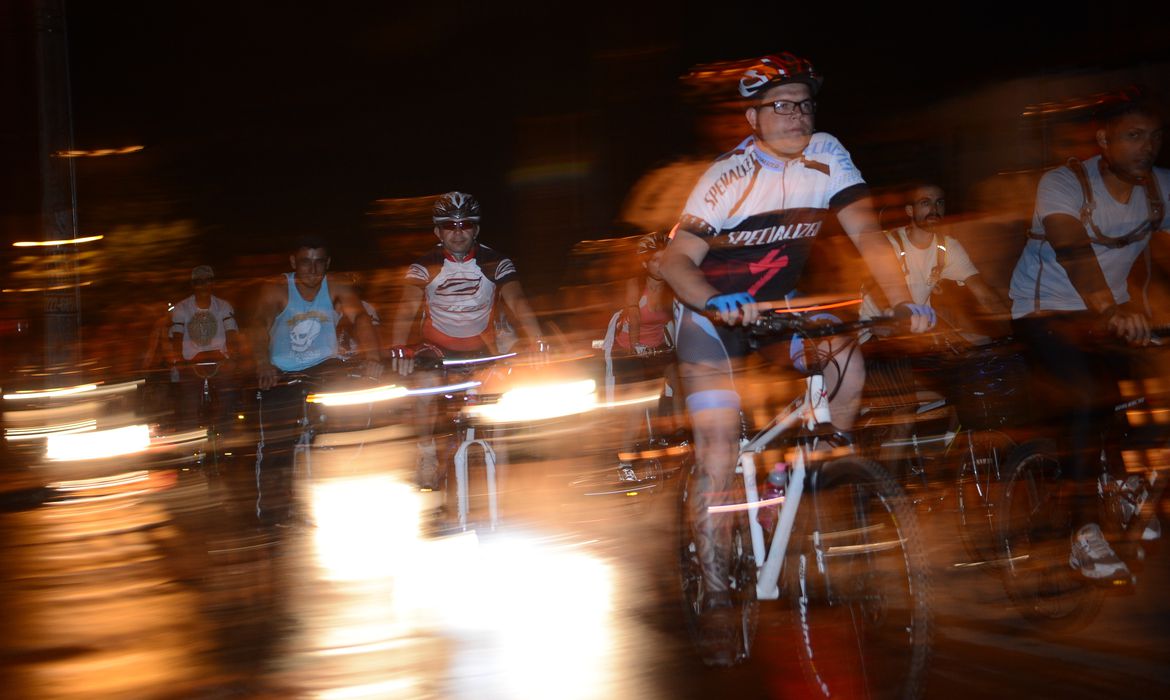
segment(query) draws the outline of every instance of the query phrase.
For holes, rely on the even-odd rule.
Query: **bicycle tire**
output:
[[[1013,604],[1024,617],[1043,632],[1067,632],[1080,628],[1095,617],[1101,606],[1105,594],[1096,585],[1078,576],[1069,565],[1072,525],[1072,508],[1062,484],[1064,475],[1055,444],[1047,440],[1033,440],[1016,447],[1009,460],[997,514],[1004,565],[1003,585]]]
[[[732,656],[732,664],[742,663],[750,657],[758,622],[758,602],[756,598],[756,566],[751,546],[746,510],[735,510],[723,516],[734,518],[731,530],[730,559],[728,569],[728,583],[734,606],[740,612],[740,630]],[[690,500],[694,494],[696,465],[692,460],[680,488],[678,541],[679,582],[681,586],[683,615],[692,646],[706,665],[724,665],[705,656],[699,621],[704,601],[705,587],[702,567],[699,561],[690,512]],[[732,499],[735,503],[747,502],[741,480],[737,478]]]
[[[897,482],[877,463],[861,457],[847,457],[826,463],[809,476],[786,561],[785,587],[796,627],[798,656],[812,697],[918,698],[923,694],[931,650],[932,614],[928,564],[913,505]]]
[[[974,562],[1000,564],[1002,547],[998,540],[1000,533],[995,520],[997,503],[1000,498],[1007,469],[1007,461],[1015,444],[1011,438],[1000,431],[988,430],[967,430],[958,446],[957,459],[958,465],[955,485],[956,511],[960,535],[967,552]],[[994,571],[994,567],[987,567],[987,571]]]
[[[1072,510],[1065,496],[1064,475],[1055,444],[1050,440],[1031,440],[1018,447],[1010,460],[998,513],[1004,564],[1004,588],[1016,609],[1041,632],[1069,632],[1077,630],[1094,618],[1100,609],[1104,594],[1097,586],[1076,575],[1067,562],[1073,526]]]

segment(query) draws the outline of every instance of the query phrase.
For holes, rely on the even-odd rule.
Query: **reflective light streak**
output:
[[[310,394],[306,399],[309,403],[314,403],[329,406],[341,406],[367,404],[410,396],[416,396],[460,392],[479,387],[482,383],[478,381],[468,381],[462,383],[432,387],[409,389],[395,385],[391,385],[347,392],[335,392]]]
[[[2,395],[5,400],[18,400],[51,399],[82,394],[88,394],[88,396],[99,396],[127,392],[136,390],[146,380],[141,379],[133,381],[107,385],[93,383],[55,389],[43,390],[18,391],[14,393]]]
[[[479,387],[483,383],[478,381],[469,381],[460,383],[435,387],[412,389],[407,392],[408,395],[417,396],[459,392]]]
[[[32,293],[48,291],[52,291],[90,286],[92,281],[79,282],[81,283],[60,285],[45,287],[23,288],[3,288],[0,292],[7,293]]]
[[[91,489],[111,488],[145,481],[149,478],[149,474],[145,469],[118,475],[88,479],[72,480],[48,483],[47,487],[55,490],[68,492]]]
[[[102,240],[105,235],[94,235],[92,236],[82,237],[71,239],[62,239],[43,241],[19,241],[12,243],[13,247],[23,248],[28,247],[55,247],[67,245],[77,245]]]
[[[750,503],[743,503],[722,505],[710,506],[707,509],[709,513],[724,513],[742,511],[753,507],[758,508],[782,504],[786,498],[783,495]]]
[[[482,364],[514,357],[518,354],[513,352],[489,357],[454,359],[444,359],[442,362],[444,366],[457,366],[473,364]]]
[[[596,407],[596,382],[590,379],[575,382],[519,387],[505,392],[496,404],[488,404],[472,407],[470,412],[485,420],[495,422],[513,422],[534,421],[566,416],[589,411]]]
[[[92,431],[96,430],[96,419],[90,419],[72,423],[28,428],[5,428],[4,433],[4,439],[14,441],[44,438],[54,434],[69,434]]]
[[[368,389],[343,392],[335,392],[311,394],[305,399],[310,403],[332,406],[344,406],[365,404],[400,398],[409,394],[406,388],[395,385],[387,385]]]
[[[145,425],[134,425],[116,429],[72,434],[61,434],[49,436],[46,455],[46,459],[53,461],[76,461],[92,459],[100,459],[145,451],[150,445],[149,427]]]
[[[789,307],[783,302],[763,302],[758,305],[760,309],[775,311],[779,313],[801,313],[839,308],[861,304],[863,300],[859,298],[840,302],[799,307]]]
[[[122,155],[142,151],[145,147],[142,145],[133,145],[119,148],[109,148],[89,150],[73,149],[54,152],[53,156],[64,158],[89,157],[101,157],[113,155]]]
[[[84,385],[39,391],[18,391],[12,394],[3,394],[4,400],[30,400],[46,398],[54,398],[79,394],[97,390],[97,384],[84,384]]]

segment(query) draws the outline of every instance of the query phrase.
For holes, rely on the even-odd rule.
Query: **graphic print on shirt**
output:
[[[481,276],[467,277],[453,275],[443,281],[434,288],[434,296],[451,299],[476,297],[480,293]]]
[[[290,346],[293,353],[298,356],[299,360],[306,361],[314,359],[322,354],[321,349],[313,346],[314,342],[322,331],[323,327],[329,320],[324,314],[318,311],[310,311],[305,313],[295,314],[285,323],[288,328]]]
[[[216,335],[218,330],[218,323],[215,317],[209,309],[198,309],[187,323],[186,329],[188,335],[196,346],[203,347],[209,346]]]
[[[722,294],[746,291],[763,302],[780,299],[794,288],[828,213],[834,208],[843,207],[866,195],[865,183],[847,152],[835,138],[822,132],[815,134],[800,159],[782,161],[760,150],[752,136],[713,164],[694,187],[678,226],[704,239],[710,247],[700,266],[707,280]]]
[[[455,350],[477,350],[485,343],[484,334],[489,334],[499,287],[516,277],[514,263],[498,252],[481,244],[477,244],[471,254],[465,260],[458,260],[444,253],[441,247],[434,248],[409,267],[406,274],[407,282],[423,288],[426,305],[426,320],[423,327],[424,338],[446,349]]]

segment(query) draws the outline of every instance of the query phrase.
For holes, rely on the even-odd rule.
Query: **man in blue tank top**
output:
[[[361,374],[376,379],[381,373],[376,336],[370,319],[347,279],[328,275],[330,259],[326,243],[319,237],[307,236],[298,239],[289,258],[292,272],[265,282],[261,289],[249,330],[256,364],[259,393],[260,434],[256,452],[257,516],[262,525],[283,525],[290,519],[292,507],[292,451],[298,436],[296,425],[302,413],[302,386],[287,384],[287,374],[294,372],[321,377],[342,364],[338,356],[337,323],[344,316],[350,321],[362,361]]]

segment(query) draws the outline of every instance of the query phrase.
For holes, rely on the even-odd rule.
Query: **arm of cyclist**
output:
[[[639,303],[642,296],[638,278],[628,278],[626,282],[624,311],[631,347],[637,352],[644,352],[646,348],[637,343],[641,336],[641,315]]]
[[[730,294],[721,293],[707,281],[699,266],[709,250],[709,245],[700,237],[679,227],[663,255],[661,266],[662,275],[680,300],[693,308],[715,311],[723,322],[729,325],[749,325],[759,317],[759,309],[753,297],[745,292]]]
[[[267,281],[261,288],[248,328],[259,388],[263,390],[270,389],[276,382],[279,372],[270,360],[269,331],[276,317],[287,302],[285,285]]]
[[[420,287],[411,284],[403,285],[401,296],[393,317],[390,330],[391,356],[391,369],[404,377],[414,372],[414,362],[413,357],[406,349],[406,344],[409,339],[412,328],[424,301],[424,290]]]
[[[970,291],[975,300],[987,313],[992,319],[1007,319],[1010,315],[1010,311],[1007,305],[1000,295],[984,280],[981,274],[974,274],[962,282]]]
[[[837,211],[838,220],[866,263],[875,281],[885,295],[891,307],[895,309],[895,316],[908,316],[911,332],[924,333],[935,325],[935,313],[929,305],[914,303],[908,289],[896,254],[882,233],[869,198],[865,197],[849,204]]]
[[[524,333],[531,349],[535,351],[541,351],[545,348],[539,324],[528,302],[519,282],[513,279],[506,282],[500,287],[500,296],[507,308],[516,319]]]
[[[381,362],[379,345],[371,318],[351,284],[343,282],[332,287],[336,302],[341,312],[351,323],[353,336],[358,345],[358,352],[363,358],[362,373],[366,378],[376,379],[381,376],[383,370]]]
[[[1101,315],[1107,328],[1118,337],[1134,345],[1147,345],[1151,336],[1149,322],[1144,314],[1119,306],[1116,302],[1095,254],[1088,234],[1081,221],[1067,214],[1051,214],[1043,218],[1046,239],[1053,248],[1057,259],[1089,310]]]

